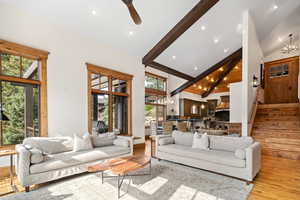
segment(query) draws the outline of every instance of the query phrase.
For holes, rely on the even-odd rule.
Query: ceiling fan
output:
[[[122,0],[124,4],[128,7],[129,12],[135,24],[139,25],[143,22],[142,21],[134,6],[132,2],[134,1],[132,0]]]

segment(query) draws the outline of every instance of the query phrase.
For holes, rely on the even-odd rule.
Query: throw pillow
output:
[[[170,137],[163,137],[165,138],[160,138],[158,142],[160,146],[171,144],[174,144],[174,138]]]
[[[240,159],[245,160],[246,157],[245,150],[239,149],[238,148],[235,152],[235,156]]]
[[[117,138],[119,139],[115,139],[113,142],[114,145],[118,146],[127,147],[125,148],[129,147],[129,141],[125,139]]]
[[[116,138],[115,134],[113,133],[106,133],[104,134],[100,134],[95,136],[94,134],[92,137],[92,143],[94,147],[100,147],[113,145],[113,143]]]
[[[31,164],[35,164],[40,163],[44,161],[44,156],[42,151],[36,148],[33,148],[29,150],[31,154],[30,159]]]
[[[195,134],[194,135],[192,148],[196,148],[204,150],[209,150],[209,139],[207,134],[206,133],[201,136],[201,135],[197,133]]]
[[[74,147],[73,151],[76,152],[85,150],[89,150],[93,149],[92,143],[91,142],[90,135],[86,134],[82,137],[80,137],[75,134],[74,137]]]

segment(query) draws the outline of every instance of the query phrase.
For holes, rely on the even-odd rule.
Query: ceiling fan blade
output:
[[[142,21],[133,4],[131,3],[127,3],[129,4],[126,4],[128,8],[130,14],[135,24],[139,25],[143,22]]]

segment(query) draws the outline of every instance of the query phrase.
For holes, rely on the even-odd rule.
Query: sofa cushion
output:
[[[27,146],[26,148],[30,147],[39,149],[40,150],[44,153],[49,154],[53,154],[65,152],[70,151],[72,151],[73,147],[73,139],[70,137],[28,137],[30,138],[25,138],[23,142],[23,145]]]
[[[245,150],[239,149],[238,148],[235,152],[235,156],[240,159],[246,159],[246,154]]]
[[[190,132],[173,131],[172,134],[173,139],[174,137],[174,143],[178,145],[182,145],[189,146],[191,147],[193,143],[193,138],[194,134]]]
[[[190,158],[194,160],[204,161],[219,164],[234,167],[243,168],[246,166],[246,162],[247,161],[236,158],[233,152],[226,151],[210,150],[209,151],[205,150],[197,149],[191,147],[180,145],[173,144],[169,145],[161,146],[158,147],[158,151],[182,157]]]
[[[44,161],[44,156],[42,151],[36,148],[33,148],[29,150],[31,155],[30,156],[30,161],[33,165],[34,164],[40,163]]]
[[[202,135],[197,133],[195,134],[194,135],[192,148],[196,148],[204,150],[209,150],[209,139],[206,133]]]
[[[92,143],[94,147],[100,147],[113,145],[113,143],[116,138],[115,134],[112,132],[110,133],[109,133],[94,135],[92,137]]]
[[[170,137],[163,137],[165,138],[160,138],[158,142],[160,144],[158,145],[163,145],[174,144],[174,138]]]
[[[75,152],[71,151],[58,154],[48,155],[46,161],[38,164],[31,165],[30,168],[30,173],[33,174],[45,172],[74,166],[86,163],[109,158],[125,154],[130,153],[130,148],[128,148],[112,145],[114,146],[108,146],[85,151]]]
[[[125,147],[129,147],[130,145],[129,141],[126,139],[120,138],[118,138],[114,140],[113,143],[115,145]]]
[[[228,151],[235,152],[236,149],[244,149],[251,145],[253,143],[253,139],[250,137],[237,137],[219,136],[209,136],[210,144],[210,149],[217,150],[223,150]]]
[[[74,135],[74,142],[73,151],[76,152],[81,151],[94,149],[93,148],[91,141],[91,138],[89,134],[85,134],[83,137],[77,136],[79,135]]]

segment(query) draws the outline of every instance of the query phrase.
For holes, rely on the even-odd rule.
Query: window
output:
[[[0,113],[1,117],[0,126],[0,146],[5,145],[12,145],[21,143],[27,137],[47,136],[47,97],[46,64],[48,52],[1,40],[0,41]]]
[[[145,88],[152,89],[160,91],[164,91],[165,93],[166,89],[166,78],[153,74],[147,72],[146,74],[145,83]]]
[[[145,83],[145,127],[149,127],[151,122],[154,121],[160,124],[166,119],[166,88],[167,90],[166,78],[153,74],[147,72],[146,74]]]
[[[89,117],[88,121],[89,129],[90,133],[97,133],[101,134],[109,131],[113,131],[123,135],[132,135],[131,114],[131,88],[132,80],[133,76],[131,75],[119,72],[90,64],[87,64],[88,74],[88,91]]]

